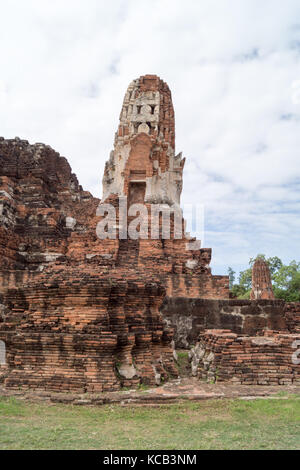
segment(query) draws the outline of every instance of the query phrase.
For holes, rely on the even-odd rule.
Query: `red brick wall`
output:
[[[300,384],[300,364],[294,364],[292,358],[296,351],[293,347],[296,341],[300,341],[300,334],[292,334],[269,331],[262,337],[239,336],[228,330],[208,330],[199,337],[199,342],[194,351],[192,363],[199,378],[211,381],[223,382],[228,381],[242,384],[263,385],[273,385]]]
[[[296,332],[294,333],[300,332],[300,302],[291,302],[285,304],[285,315],[286,319],[287,327],[290,332]]]
[[[60,391],[98,392],[116,390],[123,386],[137,386],[140,382],[154,385],[159,378],[166,380],[170,374],[177,376],[177,370],[174,365],[171,344],[173,333],[163,323],[159,308],[164,292],[159,284],[131,278],[127,272],[122,278],[112,275],[100,278],[87,273],[77,273],[73,271],[67,276],[62,272],[49,278],[45,276],[43,283],[24,289],[6,291],[4,300],[7,307],[4,321],[0,322],[0,340],[5,341],[7,352],[7,370],[4,385],[10,388],[25,388]],[[122,374],[122,368],[134,370],[134,375]]]

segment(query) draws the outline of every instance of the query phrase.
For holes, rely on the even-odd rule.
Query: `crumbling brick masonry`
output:
[[[244,383],[291,383],[296,381],[299,367],[290,364],[291,340],[299,337],[299,306],[274,300],[268,270],[260,262],[254,274],[252,301],[229,300],[229,276],[213,276],[210,269],[211,249],[201,247],[201,243],[187,234],[180,203],[185,158],[175,152],[175,121],[171,93],[166,83],[154,75],[147,75],[131,82],[125,96],[113,150],[106,165],[103,180],[103,197],[101,201],[81,188],[66,159],[44,144],[31,145],[25,140],[0,138],[0,381],[7,387],[14,389],[25,388],[54,391],[101,392],[147,383],[153,385],[178,375],[173,349],[174,328],[176,343],[184,348],[196,342],[199,334],[209,327],[231,328],[228,332],[211,332],[201,336],[200,349],[201,360],[197,358],[192,371],[219,380],[235,380]],[[122,233],[129,228],[134,218],[132,211],[137,202],[148,210],[139,223],[148,237],[124,238]],[[169,237],[165,236],[163,213],[158,216],[158,237],[152,236],[150,210],[153,204],[159,204],[171,212]],[[111,226],[116,236],[112,238],[99,238],[98,227],[106,219],[101,211],[108,202],[114,209],[116,217]],[[120,198],[127,198],[128,209],[125,222],[119,205]],[[283,330],[261,338],[251,337],[269,329]],[[182,229],[182,237],[177,236],[178,227]],[[202,367],[203,357],[208,366]]]

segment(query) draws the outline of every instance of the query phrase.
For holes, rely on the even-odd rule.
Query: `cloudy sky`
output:
[[[124,94],[130,81],[146,73],[157,74],[168,83],[172,91],[176,115],[177,151],[182,151],[187,160],[184,175],[183,202],[205,204],[205,246],[213,248],[213,273],[224,274],[229,265],[238,270],[246,267],[250,256],[260,253],[279,256],[286,262],[293,259],[300,260],[300,162],[300,0],[144,0],[0,0],[1,14],[0,48],[0,134],[6,138],[21,137],[30,141],[47,143],[67,158],[83,187],[100,198],[103,168],[112,146]]]

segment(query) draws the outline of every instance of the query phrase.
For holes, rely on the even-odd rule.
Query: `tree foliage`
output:
[[[235,281],[235,274],[236,274],[234,270],[230,267],[228,267],[229,284],[230,289],[232,289]]]

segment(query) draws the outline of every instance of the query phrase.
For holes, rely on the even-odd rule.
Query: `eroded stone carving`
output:
[[[103,181],[103,201],[113,194],[122,195],[128,195],[130,182],[135,180],[144,181],[146,185],[145,202],[166,203],[171,206],[175,205],[179,207],[182,188],[182,173],[185,161],[181,154],[175,155],[175,124],[171,93],[167,84],[157,77],[152,75],[147,75],[131,82],[125,96],[120,117],[120,122],[115,141],[115,147],[106,166]],[[135,140],[138,135],[143,133],[149,137],[140,142]]]

